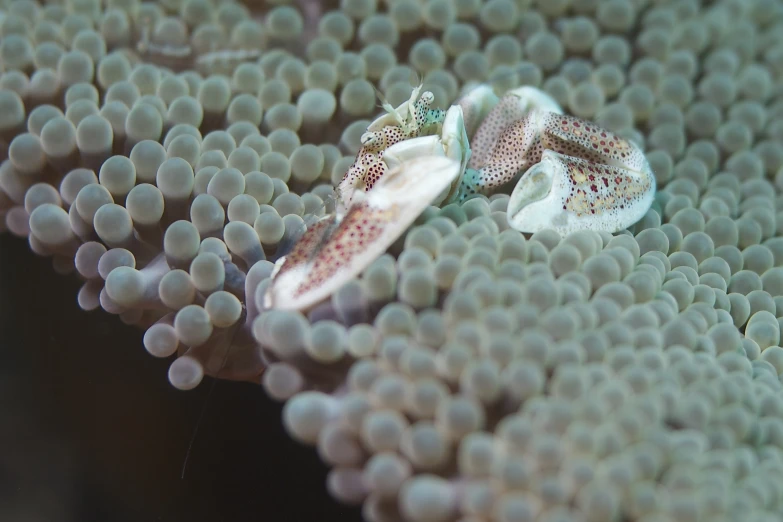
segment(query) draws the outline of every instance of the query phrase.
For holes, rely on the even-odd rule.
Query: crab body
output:
[[[288,256],[279,260],[264,303],[269,307],[301,310],[310,309],[360,273],[407,229],[428,205],[455,202],[512,188],[507,213],[510,227],[529,234],[549,227],[562,235],[585,229],[616,232],[637,222],[651,206],[655,188],[655,178],[644,155],[637,145],[590,122],[564,114],[556,102],[543,92],[527,87],[512,90],[499,99],[487,85],[474,89],[446,111],[431,109],[432,94],[415,88],[410,99],[395,109],[385,102],[386,113],[371,123],[362,139],[362,148],[337,189],[336,213],[312,225]]]

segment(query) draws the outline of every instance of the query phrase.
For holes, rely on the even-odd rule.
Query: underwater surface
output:
[[[1,517],[5,520],[346,520],[434,522],[777,522],[783,517],[783,2],[776,0],[358,0],[299,1],[133,0],[0,0],[0,436]]]
[[[311,520],[361,520],[358,510],[336,504],[323,489],[327,469],[313,452],[291,440],[279,422],[281,406],[269,400],[256,385],[225,381],[211,382],[187,394],[172,388],[166,378],[167,364],[139,349],[143,332],[101,312],[84,313],[73,299],[79,282],[53,273],[47,260],[33,256],[25,242],[5,235],[0,240],[0,298],[1,371],[0,434],[0,473],[7,485],[0,494],[0,519],[19,521],[190,521]],[[18,278],[18,267],[37,276]],[[291,501],[294,494],[307,498],[306,502]]]

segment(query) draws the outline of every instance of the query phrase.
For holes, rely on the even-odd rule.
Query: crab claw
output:
[[[484,194],[489,195],[515,180],[521,172],[539,161],[543,150],[540,138],[542,115],[550,113],[560,115],[562,111],[557,102],[544,92],[530,87],[522,87],[510,91],[500,98],[482,120],[480,125],[471,139],[471,157],[459,188],[451,197],[451,201],[462,201],[476,194]],[[479,94],[472,95],[476,104],[481,104],[491,96],[479,87]],[[467,104],[472,100],[470,96],[461,104]],[[471,113],[481,112],[479,109],[470,108]]]
[[[626,228],[641,219],[652,204],[655,191],[655,178],[645,160],[638,170],[613,164],[601,164],[547,149],[542,156],[541,161],[525,172],[511,194],[507,211],[509,226],[522,232],[534,233],[545,228],[552,228],[563,236],[573,231],[589,229],[616,232]]]
[[[500,99],[495,93],[491,86],[485,84],[481,84],[477,86],[473,85],[469,86],[465,89],[464,93],[456,103],[461,107],[463,114],[465,130],[471,140],[482,122],[490,112],[498,103]]]
[[[492,87],[486,84],[481,84],[477,86],[471,85],[466,89],[464,95],[456,102],[463,110],[466,131],[468,136],[472,141],[480,127],[484,126],[484,122],[497,123],[498,115],[502,116],[501,120],[507,125],[514,119],[519,119],[534,110],[541,110],[561,114],[563,110],[553,98],[541,90],[531,87],[525,86],[509,90],[500,99],[495,93]],[[499,104],[501,108],[496,110]]]
[[[546,228],[553,228],[563,234],[579,229],[605,230],[611,232],[622,230],[639,220],[651,206],[656,188],[655,177],[643,152],[637,145],[589,122],[570,116],[541,112],[537,123],[541,131],[540,140],[545,151],[539,164],[528,170],[519,181],[511,196],[508,209],[509,223],[513,228],[525,232],[533,232]]]
[[[530,114],[536,111],[542,111],[561,114],[562,110],[554,99],[547,94],[537,89],[530,87],[521,87],[509,91],[492,106],[491,110],[482,118],[481,123],[474,135],[470,133],[472,146],[474,150],[469,166],[474,169],[479,169],[485,166],[490,160],[495,149],[502,145],[499,141],[503,133],[510,125],[523,119]]]
[[[385,101],[381,104],[386,112],[371,123],[361,138],[362,147],[356,157],[354,164],[350,167],[337,188],[338,199],[336,203],[337,213],[341,215],[347,212],[357,194],[367,192],[388,172],[388,168],[382,157],[384,151],[395,144],[414,137],[439,133],[445,114],[443,110],[430,108],[434,98],[431,92],[421,92],[422,86],[413,89],[410,99],[395,108]]]
[[[393,169],[377,182],[373,190],[356,198],[344,217],[330,216],[311,226],[292,251],[276,269],[265,298],[265,307],[282,310],[308,310],[328,297],[345,283],[358,275],[402,234],[434,199],[451,185],[461,172],[460,162],[441,156],[429,156],[410,160]]]
[[[556,114],[563,114],[563,110],[554,98],[543,91],[533,87],[525,86],[508,91],[508,94],[515,96],[520,100],[519,104],[525,104],[525,111],[540,110]]]
[[[415,158],[430,156],[444,156],[458,162],[460,166],[460,172],[464,172],[471,153],[461,107],[454,105],[449,108],[443,121],[442,130],[439,135],[423,136],[402,141],[390,147],[383,152],[382,159],[389,169],[394,169]],[[456,177],[453,183],[431,203],[436,205],[450,197],[456,190],[459,184],[460,178]]]

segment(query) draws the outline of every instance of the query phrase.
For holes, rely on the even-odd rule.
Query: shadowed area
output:
[[[289,439],[279,421],[281,407],[268,399],[257,385],[220,381],[209,398],[212,381],[189,393],[176,390],[166,381],[167,362],[153,359],[141,347],[142,332],[104,313],[85,313],[75,304],[79,281],[54,274],[47,259],[35,257],[23,241],[4,235],[0,239],[0,446],[0,479],[6,486],[0,492],[0,520],[26,521],[167,521],[324,520],[359,521],[358,510],[345,508],[330,500],[324,488],[326,470],[313,451]],[[195,425],[207,398],[206,409],[190,455],[184,479],[179,478]],[[35,277],[19,277],[21,267]]]

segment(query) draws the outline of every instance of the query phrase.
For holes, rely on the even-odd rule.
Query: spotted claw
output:
[[[544,228],[551,228],[564,235],[576,230],[590,229],[617,232],[637,222],[651,206],[656,188],[655,177],[641,149],[633,143],[593,124],[574,117],[545,113],[539,115],[540,139],[544,150],[540,161],[525,172],[513,191],[509,200],[508,217],[510,226],[520,231],[533,233]]]
[[[361,139],[362,146],[353,165],[351,166],[338,186],[336,191],[338,196],[336,205],[337,213],[342,214],[348,211],[357,193],[369,191],[390,169],[383,159],[384,151],[396,144],[412,138],[440,133],[441,127],[446,114],[443,110],[430,108],[434,96],[429,92],[421,92],[422,86],[413,89],[410,99],[394,109],[387,101],[383,103],[385,113],[370,124]]]
[[[278,264],[265,298],[264,307],[282,310],[307,310],[327,298],[344,284],[360,274],[370,263],[385,252],[435,198],[449,188],[461,173],[461,163],[443,156],[427,156],[409,160],[388,172],[366,193],[357,193],[345,215],[330,215],[310,227],[288,256]]]
[[[444,156],[458,162],[460,166],[460,172],[464,172],[471,154],[470,148],[463,118],[461,106],[453,105],[446,112],[439,134],[410,138],[397,143],[386,149],[382,154],[382,160],[388,169],[400,167],[405,163],[414,159],[429,156]],[[458,175],[450,186],[445,189],[443,193],[437,196],[430,204],[437,205],[452,197],[459,185],[461,179]]]
[[[563,114],[557,103],[544,93],[532,88],[524,87],[509,92],[491,108],[470,140],[471,156],[459,187],[451,200],[460,202],[477,194],[490,195],[515,184],[508,207],[509,225],[522,232],[535,232],[544,228],[552,228],[564,235],[574,230],[589,229],[616,232],[637,222],[650,207],[656,189],[654,176],[642,151],[635,144],[589,122]],[[467,109],[471,115],[482,113],[492,101],[490,94],[473,94]]]

